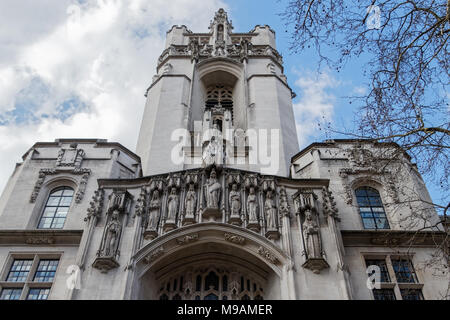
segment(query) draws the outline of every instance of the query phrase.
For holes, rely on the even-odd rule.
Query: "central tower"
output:
[[[194,33],[185,26],[173,26],[167,33],[165,49],[158,60],[157,73],[146,93],[147,99],[137,146],[137,153],[142,157],[143,175],[151,175],[200,167],[213,164],[279,176],[288,176],[291,157],[298,151],[298,142],[291,99],[294,95],[283,72],[282,58],[276,49],[274,31],[268,26],[257,26],[248,33],[233,33],[233,27],[224,10],[219,8],[210,24],[208,33]]]

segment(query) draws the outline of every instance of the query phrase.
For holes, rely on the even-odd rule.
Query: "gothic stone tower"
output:
[[[407,154],[396,145],[362,140],[333,140],[312,144],[298,153],[290,90],[283,74],[282,60],[275,48],[274,32],[267,26],[258,26],[248,33],[234,33],[223,9],[216,13],[208,33],[193,33],[185,27],[174,27],[167,33],[167,45],[158,62],[158,71],[147,93],[147,102],[140,133],[137,155],[119,144],[99,139],[58,139],[53,142],[37,142],[24,154],[22,163],[17,164],[0,199],[0,299],[162,299],[181,300],[347,299],[439,299],[449,281],[448,269],[439,269],[436,244],[447,235],[440,229],[422,230],[425,221],[431,227],[439,220],[423,181]],[[381,270],[379,288],[367,287],[368,267]],[[409,205],[416,196],[426,201]]]
[[[158,61],[157,73],[146,93],[147,101],[141,127],[137,148],[137,153],[141,155],[144,175],[148,175],[199,167],[205,162],[205,154],[214,130],[218,131],[220,138],[215,140],[224,156],[217,160],[227,166],[261,172],[285,177],[289,174],[290,159],[298,150],[298,143],[291,99],[293,94],[284,75],[282,58],[276,50],[275,33],[269,26],[257,26],[248,33],[233,33],[233,27],[224,10],[219,9],[209,27],[210,33],[194,33],[183,26],[173,26],[167,33],[166,47]],[[173,159],[173,152],[180,155],[183,161]]]

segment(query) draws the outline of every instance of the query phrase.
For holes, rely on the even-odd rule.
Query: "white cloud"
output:
[[[157,58],[163,50],[166,31],[174,24],[185,24],[192,30],[206,32],[209,22],[217,8],[227,6],[220,0],[201,1],[191,0],[131,0],[127,1],[111,0],[98,0],[80,1],[81,5],[74,1],[56,1],[58,5],[45,5],[50,0],[32,1],[23,1],[12,0],[0,2],[0,17],[3,27],[0,36],[0,156],[0,190],[2,190],[14,168],[14,164],[21,161],[21,156],[37,141],[52,141],[56,138],[104,138],[121,143],[134,151],[145,101],[144,94],[155,72]],[[75,100],[81,107],[77,110],[63,111],[66,102]]]
[[[338,85],[338,81],[329,74],[325,72],[320,74],[308,72],[304,73],[294,72],[300,76],[294,84],[302,90],[299,92],[300,100],[293,105],[296,121],[297,131],[300,148],[302,148],[313,141],[322,140],[325,133],[326,127],[333,117],[334,109],[335,96],[327,91]]]

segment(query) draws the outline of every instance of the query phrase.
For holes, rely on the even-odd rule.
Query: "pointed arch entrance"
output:
[[[217,223],[207,223],[180,228],[173,231],[153,241],[139,251],[136,256],[134,277],[130,294],[130,299],[173,300],[251,300],[274,299],[290,299],[289,293],[285,292],[282,279],[288,279],[285,275],[285,266],[288,262],[284,253],[266,239],[257,234],[238,227]]]

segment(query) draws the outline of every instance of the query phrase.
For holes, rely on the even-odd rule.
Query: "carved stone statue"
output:
[[[185,199],[185,203],[186,217],[189,218],[193,218],[195,213],[196,202],[197,198],[196,193],[194,189],[194,185],[190,183],[189,187],[188,191],[187,191]]]
[[[214,164],[221,164],[222,162],[223,152],[215,136],[213,136],[204,151],[202,156],[203,160],[203,161],[206,166]]]
[[[191,53],[191,55],[192,59],[198,61],[199,57],[199,45],[197,41],[196,40],[192,40],[189,44],[189,50]]]
[[[249,191],[249,194],[247,200],[247,210],[250,223],[251,222],[256,222],[258,221],[257,210],[257,198],[254,187],[251,187]]]
[[[108,223],[106,227],[103,241],[103,245],[101,249],[101,256],[108,257],[114,256],[116,252],[118,242],[121,232],[122,228],[119,219],[119,214],[118,210],[114,210],[112,214],[111,219]]]
[[[149,205],[149,218],[148,223],[147,230],[153,230],[153,231],[157,230],[160,212],[161,202],[158,190],[154,190],[152,196],[152,198]]]
[[[210,174],[210,178],[208,180],[206,187],[206,195],[207,207],[210,208],[219,208],[219,200],[220,196],[221,186],[217,179],[216,175],[216,171],[213,169]]]
[[[290,208],[288,202],[286,191],[283,187],[280,192],[280,212],[284,215],[282,216],[289,215]]]
[[[248,41],[246,40],[242,40],[240,43],[240,49],[239,53],[241,61],[245,59],[247,59],[248,55]]]
[[[235,183],[233,183],[232,188],[229,195],[229,203],[231,211],[231,215],[234,216],[238,216],[240,215],[241,205],[241,198],[240,193],[237,189],[237,184]]]
[[[273,193],[270,189],[267,193],[265,203],[265,210],[266,218],[267,230],[276,230],[277,228],[277,212],[275,204],[273,197]]]
[[[178,198],[177,191],[175,187],[172,187],[171,190],[170,194],[168,197],[168,210],[167,221],[175,222],[176,216],[178,209]]]
[[[308,259],[315,258],[322,258],[321,249],[321,245],[319,231],[319,227],[316,221],[315,214],[308,208],[305,212],[305,220],[303,224],[303,229],[305,238],[307,255]]]
[[[222,24],[220,24],[219,26],[218,24],[217,31],[217,42],[221,43],[222,42],[224,41],[224,28]]]

